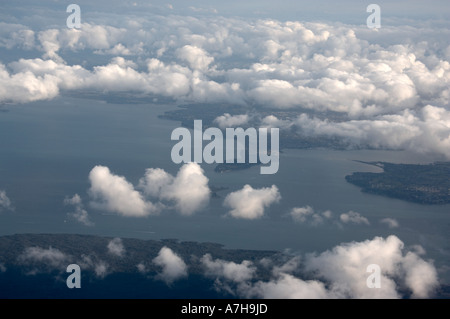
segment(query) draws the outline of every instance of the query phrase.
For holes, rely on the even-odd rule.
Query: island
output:
[[[358,161],[366,164],[376,166],[382,168],[383,172],[379,173],[365,172],[356,172],[345,177],[346,181],[355,185],[361,188],[363,192],[374,194],[381,195],[417,203],[431,205],[441,205],[450,203],[450,162],[438,162],[430,164],[396,164],[384,162],[366,162]]]

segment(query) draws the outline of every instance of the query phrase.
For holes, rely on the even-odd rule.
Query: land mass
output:
[[[255,264],[255,275],[260,279],[268,279],[271,275],[270,270],[262,266],[258,261],[270,259],[276,265],[286,262],[287,255],[275,251],[261,250],[227,249],[217,243],[183,242],[175,239],[155,240],[147,240],[128,238],[122,238],[120,242],[123,249],[118,249],[111,237],[70,234],[18,234],[0,237],[0,298],[146,298],[236,298],[224,291],[217,291],[213,288],[215,284],[215,278],[207,275],[202,258],[209,253],[211,260],[224,260],[241,264],[245,259]],[[175,281],[167,283],[161,279],[162,267],[154,262],[162,247],[168,247],[185,262],[188,275]],[[69,264],[78,264],[81,269],[81,289],[67,289],[66,278],[70,275],[65,270]]]
[[[20,257],[28,247],[39,247],[43,249],[50,249],[57,250],[66,256],[66,261],[75,263],[87,256],[93,256],[107,264],[110,270],[116,272],[137,272],[136,266],[140,263],[148,263],[149,270],[158,270],[152,261],[163,246],[170,248],[186,261],[191,260],[190,271],[196,273],[199,265],[192,260],[193,255],[199,258],[206,254],[211,254],[212,257],[237,262],[244,260],[256,261],[279,253],[275,251],[232,249],[226,249],[220,244],[207,242],[203,243],[187,241],[183,242],[176,239],[148,240],[129,238],[121,239],[124,249],[123,258],[110,253],[108,249],[108,243],[114,238],[89,235],[67,234],[18,234],[0,237],[0,263],[6,267],[11,266],[25,266]]]
[[[274,116],[281,120],[288,121],[292,121],[303,113],[313,116],[319,119],[328,119],[338,122],[346,119],[341,113],[330,111],[319,112],[309,109],[300,108],[294,111],[290,111],[275,109],[261,109],[257,111],[251,108],[240,106],[225,104],[204,104],[179,105],[177,110],[167,111],[158,118],[169,120],[180,121],[182,126],[193,130],[194,120],[202,120],[203,129],[217,126],[215,119],[225,113],[232,115],[249,114],[249,121],[245,124],[239,126],[245,129],[251,127],[255,127],[259,126],[261,119],[269,115]],[[280,150],[285,149],[307,149],[324,148],[338,150],[353,149],[356,147],[343,139],[324,135],[316,136],[303,134],[294,124],[291,128],[280,130],[280,142],[279,146]],[[249,164],[241,163],[225,163],[216,165],[215,172],[220,173],[243,170],[262,164],[260,163]]]
[[[319,119],[326,119],[338,122],[346,120],[342,113],[329,111],[319,112],[309,109],[299,108],[294,111],[290,111],[275,109],[263,109],[257,111],[251,108],[247,108],[240,106],[225,104],[194,104],[190,105],[180,105],[177,110],[166,111],[165,113],[159,116],[159,118],[169,120],[180,121],[182,126],[193,130],[194,120],[202,120],[203,128],[214,127],[218,127],[214,120],[225,113],[229,113],[230,115],[249,114],[249,121],[244,125],[239,126],[245,128],[251,127],[257,127],[261,119],[267,116],[272,115],[281,120],[293,120],[303,113],[313,116]],[[280,149],[294,148],[299,149],[322,148],[327,148],[339,150],[354,148],[349,142],[338,138],[323,135],[321,136],[307,136],[299,131],[295,125],[288,129],[280,130]]]
[[[361,188],[363,192],[391,197],[408,201],[422,204],[441,205],[450,203],[450,162],[439,162],[425,165],[417,164],[396,164],[384,162],[361,162],[363,163],[376,166],[382,168],[383,172],[379,173],[363,172],[356,172],[345,177],[346,181],[355,185]]]

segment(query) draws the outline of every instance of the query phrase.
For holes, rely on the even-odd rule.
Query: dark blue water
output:
[[[176,238],[183,240],[219,242],[230,248],[270,249],[282,250],[287,248],[301,252],[323,251],[343,242],[371,239],[375,236],[397,235],[407,245],[421,244],[427,252],[426,258],[434,259],[442,280],[449,282],[450,247],[448,238],[450,222],[450,206],[426,206],[364,193],[343,178],[354,171],[375,171],[377,169],[351,160],[382,161],[402,163],[429,163],[434,159],[405,152],[373,151],[286,150],[281,154],[279,172],[274,175],[260,175],[258,166],[242,171],[219,174],[214,172],[214,165],[202,165],[210,185],[226,187],[230,189],[219,192],[220,198],[212,198],[208,207],[194,216],[184,217],[171,210],[146,218],[126,218],[107,214],[90,208],[86,191],[89,187],[88,174],[95,165],[106,165],[115,173],[126,177],[135,186],[147,167],[162,168],[174,175],[180,167],[172,163],[170,153],[173,144],[169,134],[181,123],[158,119],[157,115],[174,108],[174,105],[135,104],[109,104],[96,100],[61,97],[51,101],[43,101],[15,106],[6,106],[7,112],[0,112],[0,190],[5,190],[16,210],[0,212],[0,235],[20,233],[77,233],[149,239]],[[238,220],[225,216],[227,211],[222,202],[228,192],[242,188],[246,183],[255,188],[277,185],[282,197],[281,201],[267,209],[264,217],[258,220]],[[371,225],[346,225],[340,228],[334,222],[315,227],[293,222],[288,213],[294,207],[302,207],[310,204],[317,211],[331,210],[336,218],[341,214],[353,210],[368,218]],[[63,199],[76,193],[81,196],[95,226],[87,227],[66,217],[73,208],[63,205]],[[400,223],[400,228],[390,229],[378,221],[386,217],[394,218]]]
[[[24,275],[19,269],[12,269],[4,273],[0,273],[0,281],[1,285],[0,294],[0,299],[97,299],[181,299],[234,298],[225,292],[219,293],[213,289],[214,281],[199,275],[192,275],[169,286],[162,282],[140,274],[124,273],[115,273],[110,275],[104,279],[99,279],[92,275],[84,275],[81,279],[81,289],[68,289],[64,278],[57,274],[48,274]]]

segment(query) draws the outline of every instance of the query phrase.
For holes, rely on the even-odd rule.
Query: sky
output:
[[[381,28],[373,29],[366,26],[368,1],[250,1],[78,1],[81,11],[81,28],[70,29],[66,24],[68,1],[16,1],[0,4],[0,107],[12,107],[36,101],[46,101],[69,94],[92,92],[96,94],[125,93],[154,100],[167,99],[176,103],[221,103],[242,106],[242,114],[232,115],[225,113],[214,120],[221,127],[244,125],[254,120],[259,127],[278,127],[283,130],[294,129],[306,136],[338,137],[357,148],[404,150],[428,155],[437,160],[450,160],[450,7],[447,1],[378,1],[381,11]],[[297,278],[287,270],[274,271],[272,281],[249,283],[254,274],[251,263],[247,261],[239,265],[203,256],[206,275],[219,277],[242,297],[375,297],[361,287],[345,284],[355,279],[351,269],[365,262],[367,248],[373,254],[383,255],[385,289],[378,297],[399,297],[400,293],[391,277],[400,276],[414,297],[428,297],[437,281],[434,267],[416,252],[403,252],[403,242],[396,236],[338,245],[332,250],[307,257],[304,268],[321,274],[317,280],[307,281]],[[100,163],[87,172],[89,207],[126,217],[142,217],[159,214],[169,207],[184,216],[190,216],[207,206],[211,195],[207,176],[199,165],[192,163],[180,167],[176,175],[159,168],[148,168],[136,185]],[[283,199],[276,185],[258,188],[243,184],[241,189],[227,194],[223,202],[231,218],[252,220],[262,217],[266,208]],[[153,261],[162,268],[161,277],[168,283],[187,275],[186,265],[174,252],[167,248],[161,250]],[[317,212],[309,206],[293,208],[290,214],[294,221],[318,224],[332,217],[326,212]],[[74,194],[64,202],[73,208],[73,217],[86,226],[92,226],[87,207],[78,194]],[[341,223],[369,224],[367,218],[351,211],[338,217]],[[13,204],[0,183],[0,211],[14,210]],[[59,252],[26,251],[25,259],[43,255],[63,259]],[[295,116],[259,115],[270,110],[297,112]],[[107,247],[120,256],[123,249],[119,239]],[[398,227],[397,220],[386,218],[383,222],[391,228]],[[330,264],[343,266],[336,273],[325,268]]]

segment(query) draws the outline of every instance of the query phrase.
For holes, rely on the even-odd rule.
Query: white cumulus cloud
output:
[[[123,257],[125,253],[126,252],[121,238],[114,238],[108,243],[107,248],[109,253],[116,256],[121,257]]]
[[[201,264],[205,267],[206,271],[206,275],[209,276],[221,278],[238,283],[252,279],[256,270],[251,261],[245,260],[238,264],[234,262],[217,259],[213,260],[211,254],[205,254],[201,259]]]
[[[414,252],[403,252],[404,246],[403,242],[396,236],[390,236],[385,239],[380,237],[360,242],[354,242],[340,245],[330,250],[317,255],[310,255],[305,263],[307,269],[314,272],[318,272],[323,279],[332,282],[331,289],[338,297],[353,298],[399,298],[401,295],[399,291],[402,286],[406,286],[414,297],[426,298],[431,296],[438,284],[437,273],[432,263],[422,259]],[[367,266],[371,264],[379,265],[381,272],[381,288],[368,288],[366,282],[369,273],[366,272]]]
[[[384,218],[379,221],[384,224],[385,224],[390,228],[395,228],[399,227],[399,224],[397,220],[392,218]]]
[[[191,215],[196,211],[206,206],[209,200],[210,194],[210,190],[208,186],[208,179],[204,174],[204,172],[197,163],[187,163],[181,167],[179,171],[173,180],[173,182],[162,189],[161,197],[165,199],[174,200],[176,203],[176,207],[179,212],[184,215]]]
[[[3,209],[8,210],[12,210],[14,209],[12,205],[11,200],[7,197],[6,192],[2,190],[1,192],[0,190],[0,211]]]
[[[186,45],[180,48],[179,47],[177,54],[180,59],[187,61],[192,69],[196,69],[203,70],[207,69],[210,64],[214,61],[213,57],[209,56],[207,52],[201,48],[194,46],[190,45]]]
[[[266,282],[260,281],[241,290],[246,297],[253,298],[276,299],[327,299],[333,297],[326,288],[325,284],[319,281],[311,280],[306,281],[285,273],[282,273],[275,279]]]
[[[55,268],[60,267],[68,260],[68,256],[62,252],[58,249],[50,247],[47,249],[39,247],[28,247],[18,256],[18,260],[24,263],[43,263],[51,266]]]
[[[349,211],[349,212],[341,214],[340,217],[340,219],[343,223],[348,224],[352,223],[357,224],[363,224],[370,225],[370,223],[368,219],[366,217],[362,216],[358,213],[353,211]]]
[[[283,265],[274,267],[272,273],[273,277],[265,281],[261,280],[255,281],[248,280],[240,282],[235,289],[238,295],[249,298],[280,298],[284,299],[293,298],[340,298],[385,299],[410,297],[415,298],[431,298],[439,285],[436,269],[431,261],[424,260],[415,251],[405,251],[403,242],[397,236],[390,236],[386,238],[377,237],[360,242],[341,243],[332,249],[321,253],[307,254],[301,259],[292,259]],[[370,288],[367,283],[368,278],[374,274],[367,270],[369,265],[378,265],[380,270],[380,288]],[[296,271],[299,275],[293,275],[292,271]]]
[[[140,180],[139,187],[142,188],[145,194],[167,200],[174,201],[176,209],[183,215],[191,215],[195,212],[205,207],[209,201],[210,195],[210,190],[208,186],[208,179],[204,174],[203,169],[196,163],[187,163],[181,167],[179,171],[175,177],[161,169],[147,169],[143,178]]]
[[[293,219],[295,221],[299,223],[303,223],[308,222],[312,225],[315,226],[322,224],[325,220],[330,219],[331,219],[332,215],[331,211],[327,210],[327,211],[321,213],[315,212],[313,208],[310,206],[306,206],[304,207],[296,207],[291,210],[289,214]]]
[[[84,209],[84,207],[81,198],[77,193],[73,197],[64,199],[64,204],[67,205],[72,205],[75,207],[75,211],[70,213],[68,213],[68,215],[76,220],[81,223],[87,226],[92,226],[95,224],[90,220],[88,212]]]
[[[227,195],[224,201],[224,206],[231,208],[228,214],[235,218],[250,219],[256,219],[262,217],[266,208],[272,204],[278,202],[281,198],[278,188],[274,185],[268,187],[257,189],[252,188],[251,186],[247,184],[240,190],[231,193]]]
[[[139,217],[143,217],[159,213],[163,207],[172,207],[182,214],[189,216],[205,207],[209,203],[210,191],[208,184],[208,179],[204,174],[203,169],[196,163],[187,163],[180,168],[176,176],[173,176],[162,169],[156,168],[147,169],[136,188],[122,176],[116,175],[110,171],[108,167],[102,166],[97,166],[92,169],[89,175],[91,186],[88,192],[91,199],[91,205],[95,208],[104,210],[124,216]]]
[[[246,114],[235,115],[231,115],[228,113],[224,113],[224,114],[218,117],[213,121],[218,124],[220,128],[224,129],[243,125],[249,122],[249,116]]]
[[[150,202],[145,200],[141,193],[134,189],[133,185],[126,180],[125,177],[116,175],[111,172],[108,167],[102,166],[95,166],[90,172],[89,177],[91,184],[89,191],[92,200],[91,204],[96,208],[101,209],[116,213],[120,215],[134,217],[142,217],[147,216],[158,211],[157,207]]]
[[[153,263],[158,266],[162,267],[162,272],[158,274],[158,278],[164,281],[168,284],[170,284],[177,280],[187,276],[187,267],[184,261],[175,253],[171,249],[167,247],[162,247],[158,254],[158,256],[153,259]]]

